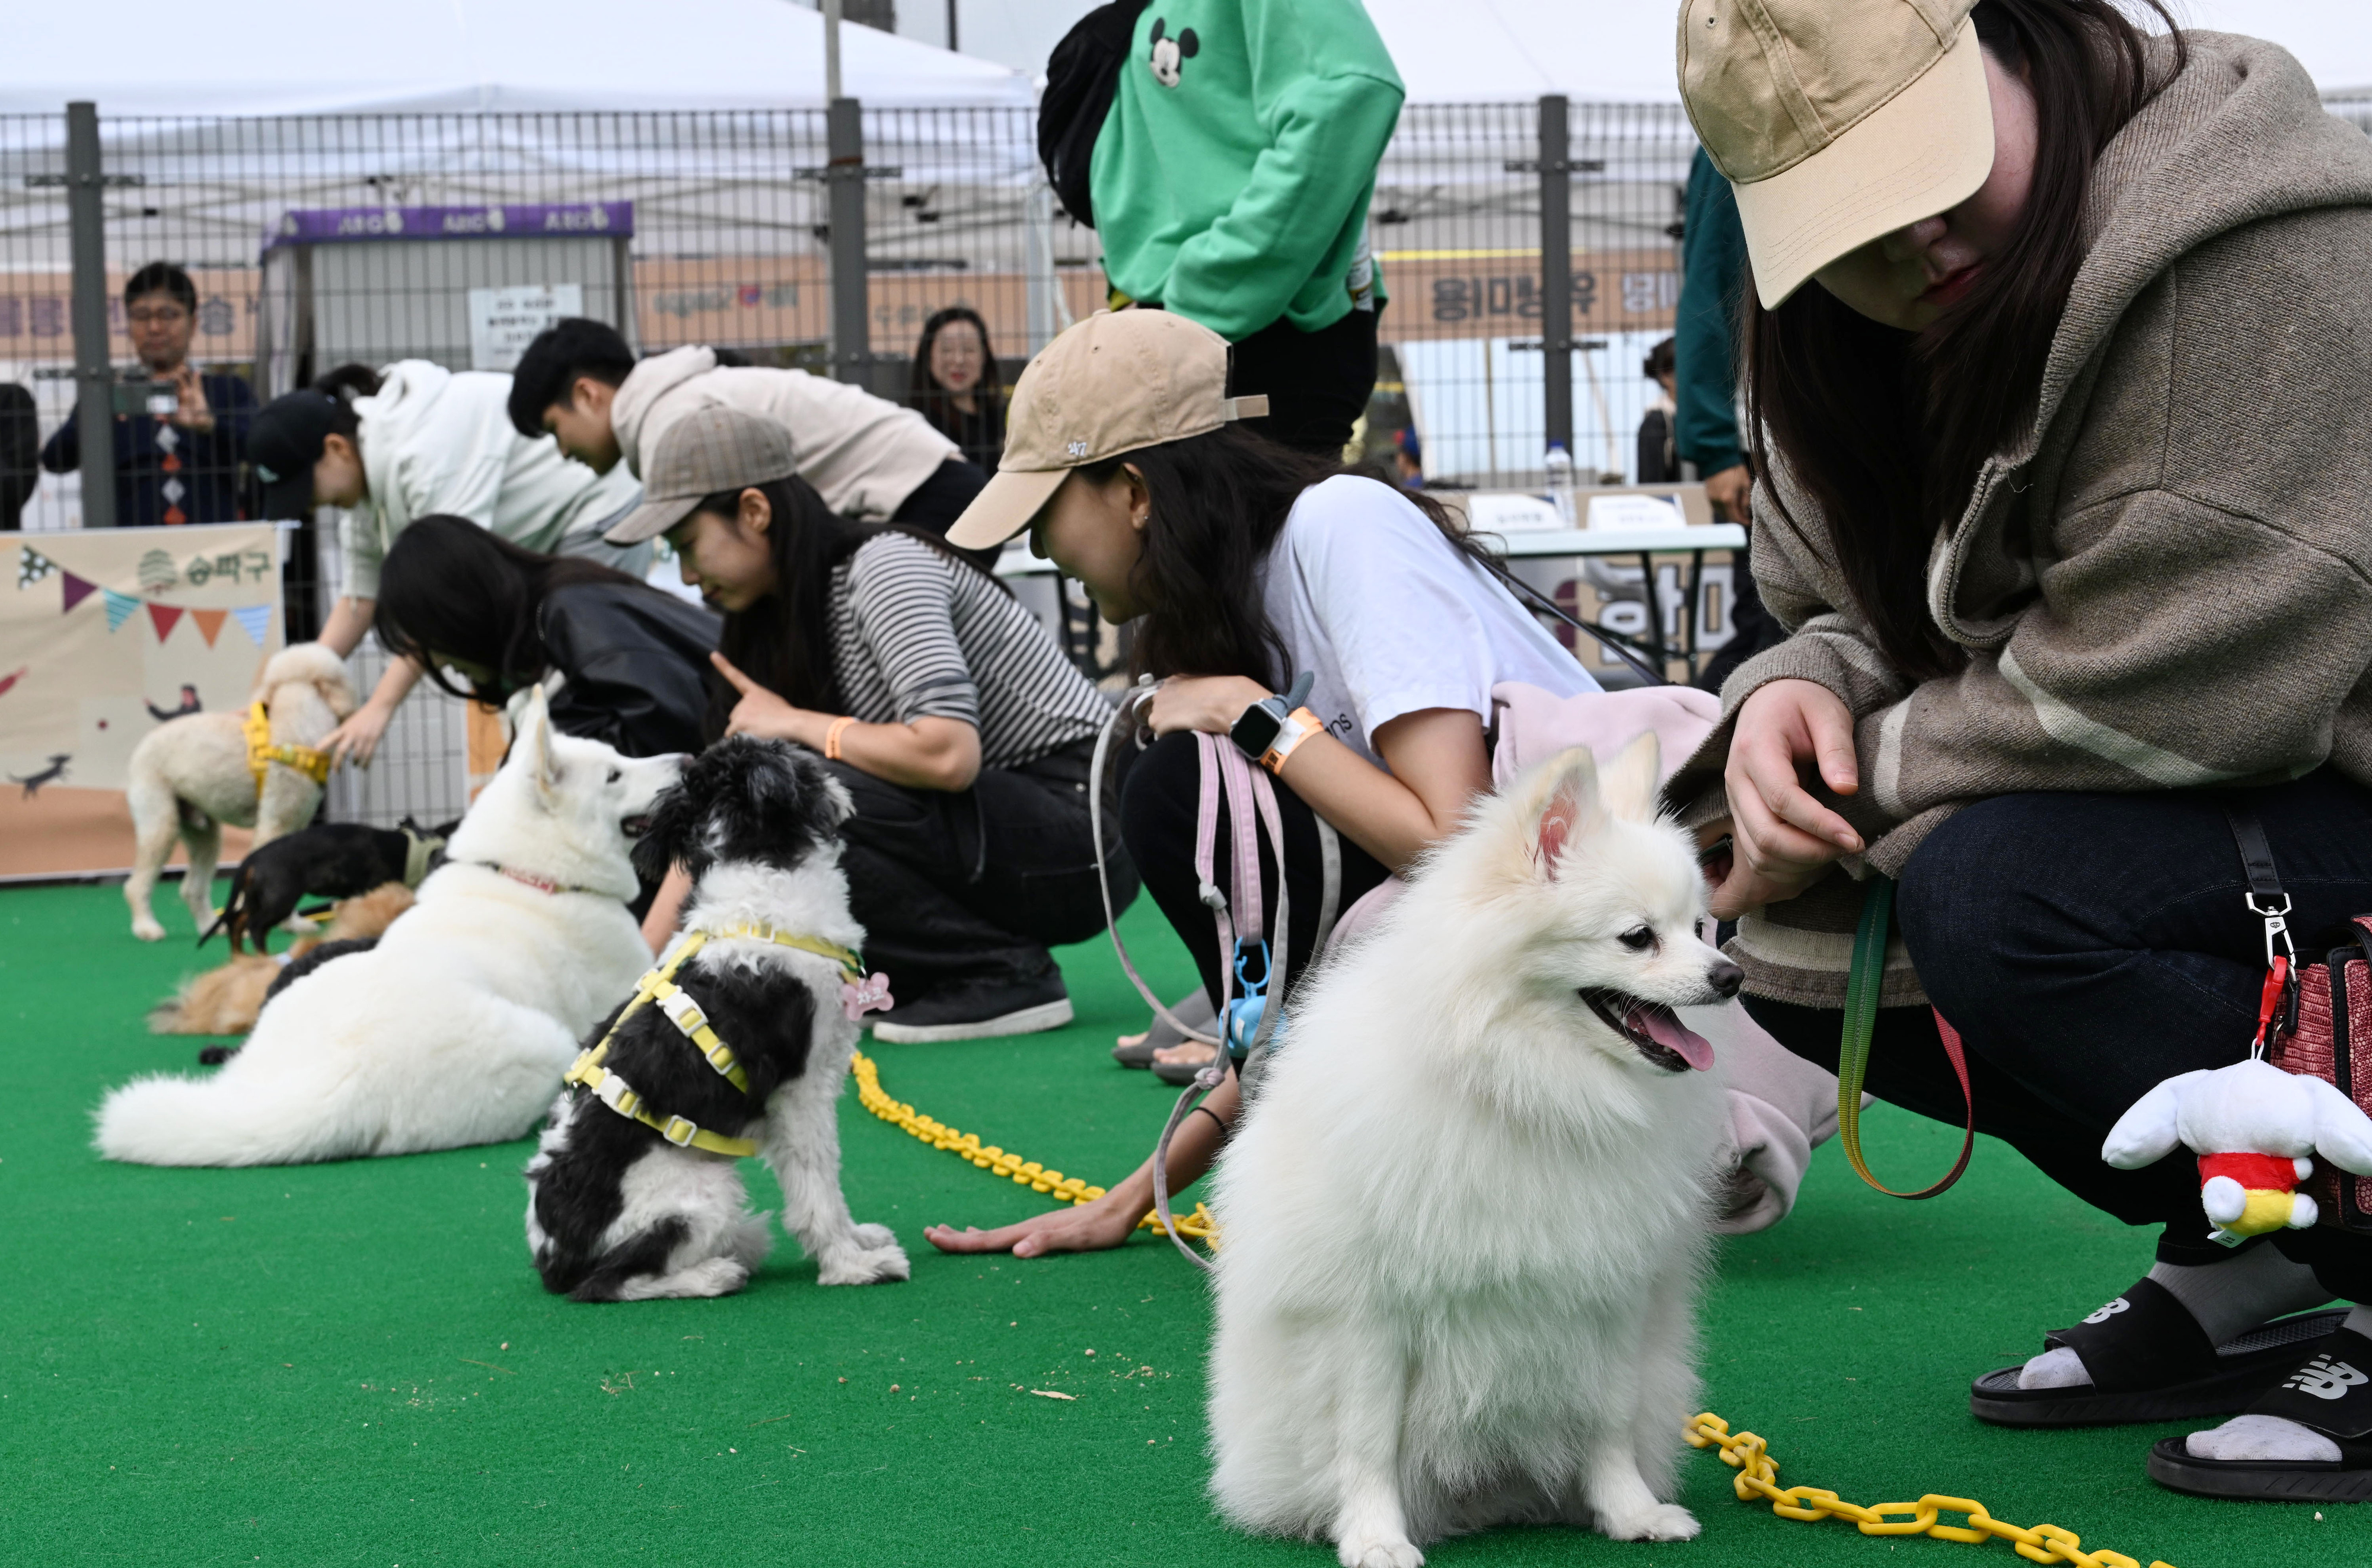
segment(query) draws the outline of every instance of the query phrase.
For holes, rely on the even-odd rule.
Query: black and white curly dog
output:
[[[734,931],[762,928],[858,948],[864,935],[850,914],[837,829],[853,807],[814,756],[780,742],[737,737],[709,749],[660,797],[634,853],[647,877],[680,863],[693,881],[684,927],[705,941],[674,976],[748,1074],[746,1094],[720,1074],[660,1006],[639,1006],[619,1026],[615,1012],[587,1040],[610,1036],[603,1065],[626,1082],[656,1116],[682,1118],[713,1133],[752,1140],[780,1180],[785,1225],[817,1261],[820,1284],[863,1284],[907,1279],[910,1262],[887,1226],[854,1223],[841,1189],[835,1109],[860,1028],[843,1009],[843,971],[832,958]],[[733,1158],[675,1144],[580,1086],[564,1090],[529,1167],[528,1240],[547,1290],[587,1301],[718,1295],[739,1289],[772,1246],[767,1216],[753,1213]]]

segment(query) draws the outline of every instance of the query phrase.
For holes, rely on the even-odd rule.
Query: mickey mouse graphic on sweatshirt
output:
[[[1150,32],[1150,67],[1155,77],[1163,87],[1174,88],[1180,84],[1183,61],[1193,57],[1199,51],[1199,38],[1192,27],[1185,28],[1176,38],[1165,37],[1166,21],[1156,17]]]
[[[1282,319],[1301,332],[1321,331],[1355,308],[1374,309],[1383,296],[1366,245],[1366,219],[1377,170],[1405,93],[1384,43],[1358,0],[1154,0],[1137,17],[1131,50],[1089,165],[1089,186],[1109,281],[1119,295],[1181,313],[1237,343]]]

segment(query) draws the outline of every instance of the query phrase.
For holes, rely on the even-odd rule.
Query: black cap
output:
[[[262,521],[303,520],[313,514],[313,467],[323,452],[325,438],[337,428],[337,400],[318,390],[303,389],[282,395],[263,406],[252,418],[246,442],[247,456],[254,467],[262,490]]]

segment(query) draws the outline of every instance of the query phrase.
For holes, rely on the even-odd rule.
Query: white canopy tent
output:
[[[1475,102],[1528,99],[1556,92],[1585,101],[1649,103],[1678,101],[1674,63],[1678,6],[1669,0],[1365,0],[1403,76],[1411,103]],[[2265,37],[2293,51],[2326,93],[2372,86],[2372,6],[2360,0],[2173,0],[2169,7],[2184,25]]]
[[[9,69],[0,79],[0,113],[57,113],[69,99],[95,100],[103,116],[281,116],[378,112],[677,110],[819,108],[824,103],[823,17],[783,0],[575,0],[564,8],[514,0],[353,0],[329,6],[304,0],[242,0],[200,12],[163,0],[115,0],[106,5],[24,6],[9,23]],[[853,24],[842,28],[843,91],[872,107],[1028,106],[1035,97],[1030,75]]]

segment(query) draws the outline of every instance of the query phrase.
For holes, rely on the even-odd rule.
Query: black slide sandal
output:
[[[2239,1413],[2296,1367],[2301,1348],[2335,1331],[2345,1316],[2345,1308],[2327,1309],[2281,1318],[2242,1333],[2220,1346],[2211,1345],[2186,1307],[2159,1283],[2145,1278],[2080,1324],[2045,1335],[2046,1347],[2074,1349],[2095,1381],[2089,1386],[2029,1389],[2018,1387],[2019,1366],[1996,1369],[1971,1384],[1971,1414],[1993,1424],[2025,1427],[2065,1427],[2149,1423]]]
[[[2293,1361],[2291,1373],[2248,1407],[2247,1413],[2283,1417],[2330,1437],[2342,1452],[2338,1461],[2203,1459],[2190,1454],[2186,1437],[2166,1438],[2152,1446],[2147,1471],[2159,1483],[2188,1493],[2219,1498],[2307,1502],[2372,1502],[2372,1339],[2345,1329],[2329,1336],[2302,1365]]]

